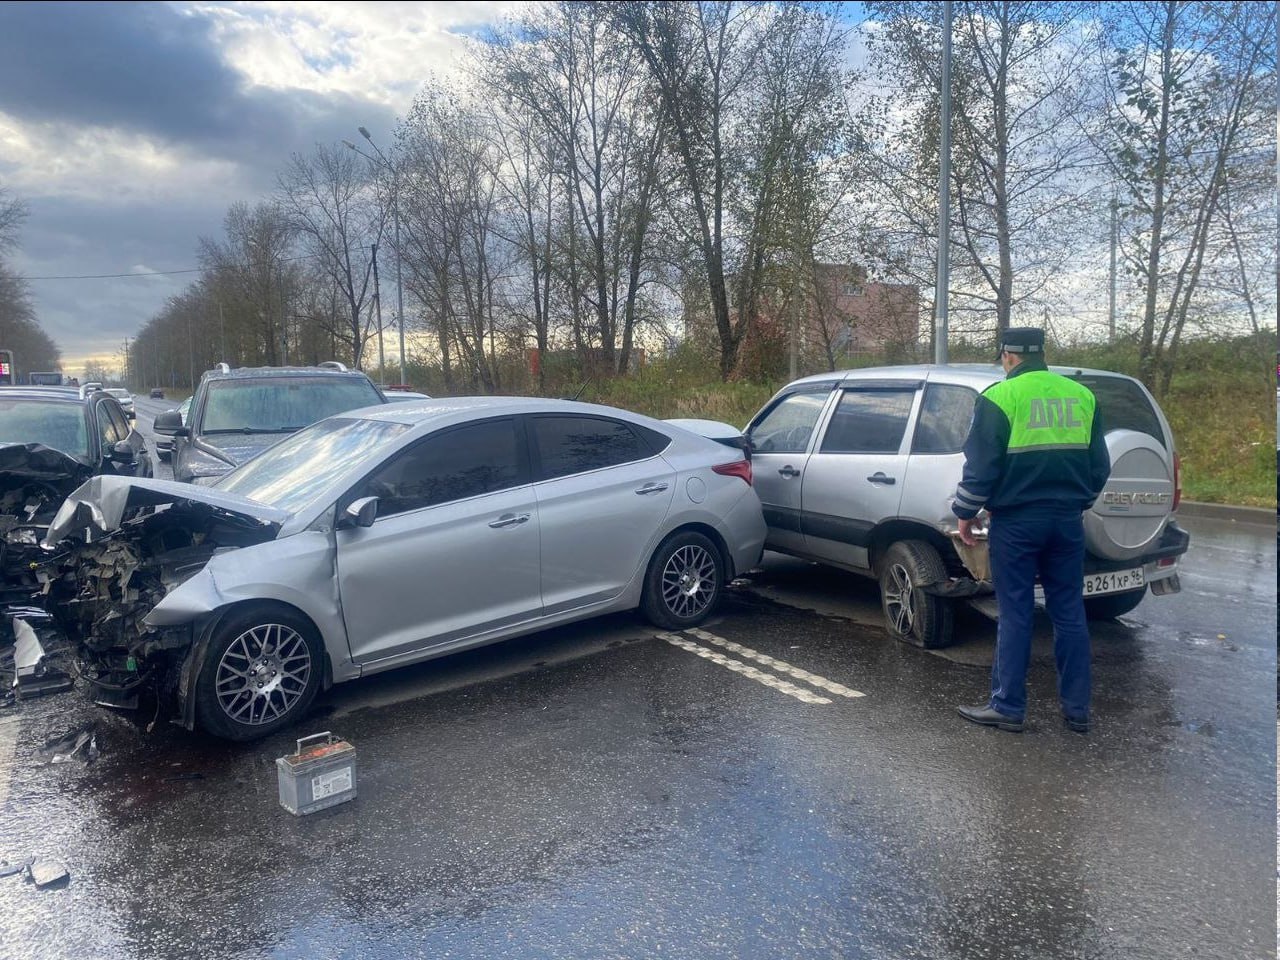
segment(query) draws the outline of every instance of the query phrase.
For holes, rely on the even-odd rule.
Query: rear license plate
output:
[[[1083,595],[1087,597],[1122,592],[1137,589],[1145,585],[1144,571],[1141,566],[1127,570],[1098,573],[1086,575],[1083,582]]]

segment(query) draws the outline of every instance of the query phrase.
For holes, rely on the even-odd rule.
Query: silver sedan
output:
[[[91,666],[87,675],[125,680],[117,665],[128,661],[131,678],[152,677],[158,690],[176,690],[178,720],[230,739],[254,739],[295,721],[326,685],[594,616],[638,607],[657,627],[682,630],[710,616],[729,581],[759,560],[767,532],[745,453],[676,425],[601,406],[539,399],[466,397],[377,406],[328,418],[285,439],[209,487],[103,477],[85,484],[64,503],[46,542],[68,542],[53,577],[71,596],[83,591],[85,577],[114,598],[110,605],[67,605],[63,618]],[[102,583],[105,553],[128,583]]]

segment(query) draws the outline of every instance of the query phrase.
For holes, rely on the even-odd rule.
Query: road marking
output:
[[[656,635],[671,644],[763,684],[806,703],[815,704],[831,704],[831,699],[820,696],[749,665],[725,656],[715,651],[702,646],[676,634],[663,633]]]
[[[800,680],[826,692],[851,699],[865,697],[863,693],[765,654],[699,629],[687,629],[685,633],[723,648],[737,655],[769,667],[779,672]]]

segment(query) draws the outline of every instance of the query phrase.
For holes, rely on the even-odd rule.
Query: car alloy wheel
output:
[[[236,723],[257,726],[274,722],[289,713],[308,690],[313,664],[307,641],[295,630],[278,622],[253,626],[235,638],[226,649],[218,663],[214,679],[214,688],[219,705],[227,718]]]
[[[196,648],[202,658],[194,690],[195,721],[205,731],[228,740],[245,741],[259,739],[290,725],[305,714],[323,684],[326,664],[323,640],[312,622],[294,608],[276,602],[261,601],[239,604],[208,625]]]
[[[914,587],[909,573],[903,565],[896,563],[889,565],[887,572],[889,586],[882,589],[885,612],[889,619],[892,629],[897,633],[904,636],[911,634],[915,618]]]
[[[943,647],[952,642],[953,600],[927,592],[927,586],[947,581],[946,569],[936,548],[923,540],[908,540],[891,543],[877,563],[882,606],[887,628],[898,639],[928,649]]]
[[[651,623],[665,629],[683,629],[700,624],[713,612],[719,601],[725,576],[725,565],[717,545],[705,535],[695,530],[682,530],[667,538],[653,553],[646,576],[640,609]]]
[[[663,568],[662,579],[663,601],[674,616],[684,619],[699,617],[708,609],[717,592],[718,582],[715,560],[705,547],[690,543],[673,552]]]

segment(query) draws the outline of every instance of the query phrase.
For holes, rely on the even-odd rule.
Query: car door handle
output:
[[[778,470],[778,472],[782,477],[789,478],[799,476],[801,472],[790,465],[786,465]]]
[[[496,520],[489,522],[488,527],[496,529],[519,525],[527,522],[530,518],[530,514],[504,514]]]
[[[896,482],[896,478],[887,476],[882,472],[877,472],[877,473],[866,478],[869,481],[873,483],[888,485],[894,485]]]
[[[653,483],[651,482],[633,491],[638,495],[647,495],[666,491],[668,488],[668,484],[664,482]]]

